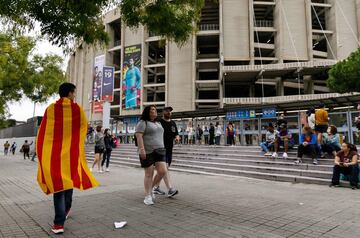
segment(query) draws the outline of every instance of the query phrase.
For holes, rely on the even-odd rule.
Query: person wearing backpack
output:
[[[33,141],[29,144],[27,140],[24,141],[26,142],[22,145],[21,151],[22,151],[24,156],[24,160],[25,160],[27,156],[28,158],[29,160],[30,158],[30,154],[29,156],[30,149],[30,147],[33,143]]]
[[[137,125],[135,134],[137,142],[139,156],[141,167],[144,168],[144,190],[145,194],[144,203],[146,205],[153,205],[155,201],[155,197],[153,191],[153,187],[160,183],[161,179],[167,174],[166,157],[166,151],[164,143],[164,130],[160,122],[157,121],[157,111],[156,106],[152,105],[153,106],[146,106],[143,111],[140,120]],[[154,178],[154,168],[157,173]]]

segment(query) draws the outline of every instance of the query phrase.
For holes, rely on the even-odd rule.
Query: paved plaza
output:
[[[181,193],[173,199],[157,196],[156,205],[148,207],[143,204],[143,173],[141,169],[113,166],[110,173],[95,174],[102,186],[95,189],[83,192],[75,191],[71,216],[66,223],[64,235],[52,235],[50,229],[53,218],[52,196],[47,196],[42,193],[36,182],[37,163],[23,160],[20,156],[10,157],[0,156],[0,237],[140,237],[268,237],[322,237],[335,238],[360,237],[360,190],[354,191],[348,188],[330,188],[326,186],[284,183],[243,178],[172,173],[173,182]],[[129,222],[126,227],[118,230],[114,229],[114,221],[125,221]]]

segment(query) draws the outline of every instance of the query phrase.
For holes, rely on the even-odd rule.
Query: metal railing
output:
[[[200,31],[212,31],[219,30],[219,24],[199,24],[198,27]]]
[[[286,69],[307,68],[334,66],[337,62],[336,60],[322,60],[320,61],[296,62],[290,63],[271,64],[263,65],[246,65],[228,66],[224,66],[223,69],[226,72],[242,72],[250,71],[271,70],[282,70]]]
[[[254,22],[255,26],[256,27],[274,27],[274,22],[269,20],[257,20]]]
[[[328,93],[326,94],[316,94],[300,95],[282,96],[271,97],[257,98],[224,98],[223,101],[224,104],[231,104],[254,105],[258,104],[267,103],[271,104],[285,102],[294,102],[298,101],[319,100],[324,99],[341,97],[354,95],[355,94],[348,93],[344,94],[332,93]]]

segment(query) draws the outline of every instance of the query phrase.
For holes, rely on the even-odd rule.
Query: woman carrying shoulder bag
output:
[[[92,166],[89,171],[93,171],[93,167],[94,169],[95,165],[98,165],[98,172],[101,173],[103,172],[100,166],[102,161],[102,156],[104,152],[105,148],[104,139],[104,135],[102,132],[102,128],[101,126],[97,126],[96,128],[95,143],[95,158]]]
[[[152,192],[154,185],[159,183],[163,177],[167,172],[166,162],[165,156],[166,150],[165,150],[163,134],[164,134],[164,130],[161,124],[157,120],[157,110],[155,106],[148,106],[145,107],[140,120],[136,128],[136,136],[141,167],[144,168],[145,177],[144,178],[144,185],[145,195],[144,204],[149,205],[153,205],[155,200],[154,196]],[[154,176],[154,166],[158,176]]]

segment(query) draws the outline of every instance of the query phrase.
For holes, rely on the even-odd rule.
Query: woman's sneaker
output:
[[[317,159],[313,159],[313,163],[314,165],[318,165],[318,160]]]
[[[266,156],[271,156],[273,154],[271,152],[267,152],[263,155]]]
[[[175,188],[171,188],[168,192],[167,198],[168,196],[169,198],[174,196],[178,194],[178,190],[174,189]]]
[[[149,195],[145,197],[144,202],[145,205],[154,205],[154,203],[151,195]]]
[[[166,193],[165,192],[161,190],[159,186],[153,188],[153,193],[159,195],[165,195]]]
[[[64,226],[62,225],[53,225],[51,228],[52,231],[56,234],[60,234],[64,233]]]
[[[278,158],[278,154],[275,152],[274,152],[271,157],[274,158]]]

